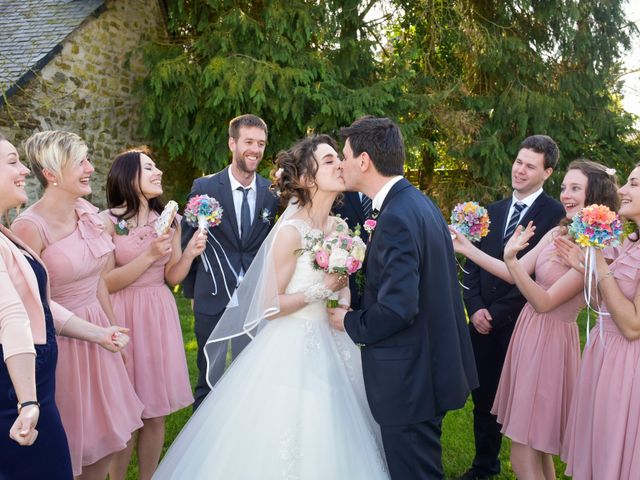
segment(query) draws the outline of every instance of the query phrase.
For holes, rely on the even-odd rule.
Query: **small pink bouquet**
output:
[[[325,237],[307,237],[310,241],[310,246],[302,250],[309,250],[313,259],[313,267],[329,274],[336,273],[342,275],[352,275],[359,271],[362,267],[366,251],[366,245],[359,235],[358,229],[354,232],[350,231],[345,225],[340,223],[334,232]],[[334,308],[338,306],[338,300],[337,296],[331,296],[327,302],[327,307]]]
[[[600,249],[612,246],[619,246],[623,229],[622,224],[617,214],[609,209],[607,206],[595,204],[584,207],[578,214],[573,217],[572,222],[568,229],[569,233],[575,240],[576,244],[585,247],[594,247]]]
[[[216,199],[204,194],[192,197],[186,205],[184,213],[186,220],[191,226],[197,227],[202,230],[218,226],[222,220],[223,209]]]
[[[476,242],[489,233],[489,229],[490,221],[487,210],[476,202],[470,202],[459,203],[453,208],[450,219],[451,224],[457,232],[463,235],[472,242]]]

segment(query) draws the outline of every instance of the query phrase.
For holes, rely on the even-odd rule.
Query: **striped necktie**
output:
[[[364,217],[366,219],[367,219],[371,216],[372,210],[372,202],[371,198],[370,198],[364,194],[362,194],[361,203],[363,211]]]
[[[503,244],[506,244],[515,231],[516,228],[520,220],[521,212],[527,205],[521,202],[516,202],[514,205],[513,211],[509,220],[509,222],[503,238]]]

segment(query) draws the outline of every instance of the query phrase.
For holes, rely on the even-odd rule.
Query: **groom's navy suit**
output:
[[[478,385],[472,349],[457,279],[453,247],[447,225],[440,211],[433,202],[404,179],[400,179],[389,191],[380,209],[375,229],[371,236],[366,259],[366,282],[361,309],[347,313],[344,320],[345,329],[354,342],[362,345],[362,365],[368,401],[375,420],[380,424],[388,464],[393,480],[442,478],[440,431],[442,417],[449,410],[463,407],[470,391]]]
[[[256,202],[254,215],[249,236],[243,242],[240,237],[228,171],[228,167],[217,173],[196,179],[193,183],[189,198],[198,195],[205,194],[215,198],[223,208],[222,222],[216,227],[209,229],[209,235],[205,252],[212,268],[211,272],[206,271],[203,262],[199,256],[194,260],[189,273],[182,283],[185,297],[194,299],[195,332],[198,345],[197,363],[199,371],[198,383],[195,389],[195,408],[199,405],[209,391],[206,379],[206,360],[203,353],[203,348],[213,329],[222,315],[230,299],[228,292],[232,295],[237,285],[237,277],[242,270],[246,272],[262,243],[270,231],[278,206],[278,198],[269,190],[270,182],[256,173]],[[183,250],[195,232],[195,228],[189,225],[184,217],[181,224]],[[223,373],[218,371],[214,378]],[[236,349],[236,343],[231,348]],[[238,343],[237,348],[243,347]]]
[[[467,288],[464,293],[464,300],[469,318],[481,308],[487,308],[492,318],[492,330],[487,334],[480,334],[470,322],[469,326],[479,379],[479,387],[472,392],[474,404],[474,435],[476,451],[472,469],[480,476],[488,476],[498,474],[500,470],[499,454],[501,443],[500,427],[491,411],[510,339],[517,319],[526,301],[516,286],[492,275],[468,260],[465,265],[464,283]],[[529,241],[529,246],[519,253],[518,257],[523,256],[537,244],[540,239],[565,216],[564,207],[542,191],[518,223],[525,226],[532,220],[536,228],[534,235]],[[512,201],[512,196],[489,205],[487,209],[491,223],[489,234],[481,240],[478,246],[485,253],[499,259],[503,258],[504,235]]]

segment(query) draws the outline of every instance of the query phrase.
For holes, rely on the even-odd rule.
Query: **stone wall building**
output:
[[[100,207],[104,206],[105,177],[113,157],[124,148],[145,143],[138,132],[140,102],[136,94],[136,87],[146,74],[139,47],[143,42],[166,37],[166,7],[164,1],[150,0],[0,0],[0,131],[22,152],[21,143],[36,131],[55,129],[71,131],[80,135],[88,144],[90,157],[96,169],[92,182],[93,194],[90,200]],[[38,197],[40,188],[32,176],[28,184],[30,203]]]

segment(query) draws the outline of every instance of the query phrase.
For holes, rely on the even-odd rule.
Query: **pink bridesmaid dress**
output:
[[[611,317],[604,315],[602,319],[602,338],[600,338],[600,325],[596,324],[590,334],[590,345],[585,348],[570,413],[569,423],[565,442],[563,446],[562,458],[567,464],[567,474],[578,480],[595,479],[640,480],[640,340],[629,341],[622,334]],[[623,294],[631,301],[634,297],[640,283],[640,243],[627,240],[610,266],[614,278]],[[606,304],[600,307],[606,312]]]
[[[502,425],[502,433],[514,441],[527,445],[539,451],[555,455],[559,455],[569,414],[569,410],[579,367],[580,353],[579,334],[576,319],[584,304],[583,293],[580,293],[548,313],[539,313],[527,302],[517,321],[508,349],[492,411]],[[536,261],[535,270],[536,282],[546,290],[571,268],[557,255],[555,245],[551,243],[542,250]]]
[[[137,394],[144,405],[143,418],[151,418],[164,416],[194,403],[192,395],[179,317],[175,300],[165,281],[164,269],[170,258],[170,254],[159,259],[132,283],[123,289],[110,295],[115,314],[130,330],[129,334],[131,341],[128,347],[126,368]],[[153,241],[157,238],[154,227],[158,214],[151,211],[148,225],[139,226],[122,235],[114,234],[116,267],[126,265],[148,249]],[[175,235],[175,229],[171,228],[169,232],[171,236]],[[116,217],[111,216],[113,223],[117,222]]]
[[[141,415],[143,407],[129,380],[121,354],[114,354],[93,343],[64,337],[58,337],[59,356],[56,373],[56,401],[68,439],[74,476],[82,474],[82,468],[124,448],[132,433],[142,426]],[[41,257],[50,274],[51,294],[52,300],[64,306],[79,317],[100,326],[108,327],[110,323],[99,302],[96,295],[101,273],[113,248],[110,236],[106,233],[98,213],[98,209],[85,200],[79,199],[76,203],[75,210],[78,217],[77,228],[68,236],[52,242],[45,219],[29,209],[22,213],[14,222],[29,221],[37,227],[45,244]]]

